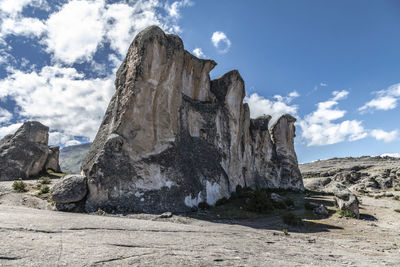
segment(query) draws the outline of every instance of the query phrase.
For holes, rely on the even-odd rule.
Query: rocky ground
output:
[[[281,216],[285,211],[278,209],[266,215],[243,211],[243,207],[231,203],[205,210],[163,218],[158,215],[141,214],[119,215],[107,214],[101,211],[93,214],[66,213],[54,211],[45,194],[37,196],[36,180],[28,181],[30,191],[25,193],[14,193],[11,188],[12,182],[0,182],[0,266],[63,266],[126,266],[130,265],[151,266],[181,266],[185,265],[204,266],[308,266],[315,265],[338,266],[398,266],[400,262],[400,212],[400,202],[393,197],[400,196],[400,191],[389,190],[394,196],[377,198],[361,194],[361,220],[341,217],[336,214],[332,196],[309,192],[305,194],[281,192],[280,195],[294,200],[295,208],[291,211],[303,219],[304,224],[300,226],[290,226],[283,223]],[[328,208],[329,217],[318,217],[304,207],[304,203],[309,201],[322,203]],[[282,229],[288,229],[287,235]]]

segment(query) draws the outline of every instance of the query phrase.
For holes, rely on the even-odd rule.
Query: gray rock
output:
[[[85,176],[77,175],[67,175],[59,181],[52,187],[51,192],[52,197],[53,201],[57,204],[67,204],[71,203],[78,202],[84,199],[87,194],[87,180]]]
[[[306,189],[314,191],[324,191],[326,186],[332,181],[332,179],[328,177],[324,177],[322,178],[314,178],[304,179],[304,185]]]
[[[49,154],[45,165],[45,169],[50,169],[54,171],[55,172],[61,172],[61,169],[59,163],[59,156],[60,150],[58,146],[49,146]]]
[[[313,210],[314,214],[323,216],[327,216],[329,213],[325,206],[322,204],[318,205],[320,206],[314,208]]]
[[[166,212],[162,213],[159,217],[160,218],[171,218],[173,216],[172,212]]]
[[[219,198],[229,197],[239,184],[243,187],[276,188],[299,190],[304,190],[301,175],[298,168],[293,139],[295,135],[294,118],[286,114],[268,131],[270,115],[251,120],[248,104],[242,104],[245,96],[244,82],[238,71],[234,70],[227,73],[220,78],[210,81],[209,73],[216,65],[215,61],[198,59],[184,50],[182,41],[178,36],[166,34],[159,28],[154,26],[146,29],[138,34],[132,43],[125,58],[116,75],[116,91],[109,105],[97,135],[83,161],[81,169],[88,179],[88,194],[85,207],[89,211],[94,211],[100,208],[107,210],[158,212],[169,211],[187,211],[203,202],[213,206]]]
[[[20,178],[25,179],[38,174],[41,172],[46,170],[46,162],[49,162],[49,167],[55,167],[56,163],[57,151],[59,150],[54,147],[51,151],[47,145],[48,141],[48,134],[49,128],[38,122],[34,121],[28,121],[23,124],[14,134],[5,136],[0,142],[0,181],[13,180]],[[50,153],[50,158],[48,157]]]
[[[335,197],[335,201],[339,209],[344,210],[348,210],[352,212],[359,218],[359,201],[356,195],[351,192],[345,185],[338,183],[332,183],[329,187],[330,191],[334,194]]]
[[[280,195],[275,193],[271,193],[270,197],[271,199],[272,200],[278,203],[285,203],[285,199],[281,196]]]

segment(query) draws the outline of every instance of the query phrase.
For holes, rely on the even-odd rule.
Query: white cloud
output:
[[[199,58],[204,58],[205,56],[205,55],[202,50],[201,48],[196,48],[192,51],[195,56]]]
[[[217,31],[212,34],[211,40],[214,46],[219,52],[224,53],[228,52],[229,49],[231,45],[231,41],[228,38],[225,33],[220,31]]]
[[[113,82],[113,76],[102,79],[86,79],[82,73],[78,73],[75,68],[65,68],[57,66],[46,66],[39,72],[34,71],[27,73],[18,70],[14,70],[12,74],[0,81],[0,99],[7,96],[12,98],[21,109],[19,115],[25,118],[36,120],[65,135],[74,136],[84,136],[92,140],[96,133],[114,89]]]
[[[7,122],[11,120],[13,116],[10,112],[4,109],[0,108],[0,123],[4,123]]]
[[[77,140],[69,140],[71,141],[67,141],[65,144],[65,146],[72,146],[81,144],[81,142]]]
[[[376,92],[377,97],[371,100],[358,109],[362,113],[369,111],[372,112],[375,110],[390,110],[395,109],[400,98],[400,84],[395,84],[384,90],[383,90]]]
[[[396,97],[388,96],[384,96],[380,97],[373,99],[365,104],[365,105],[359,108],[359,111],[374,110],[372,109],[383,110],[390,110],[396,108],[398,99],[394,98]]]
[[[14,19],[6,18],[8,19],[4,19],[1,25],[1,34],[2,36],[11,34],[16,35],[30,36],[31,35],[37,37],[41,35],[45,32],[46,28],[44,23],[38,19],[34,18],[26,18]]]
[[[250,110],[250,117],[254,118],[265,115],[270,115],[272,118],[270,124],[271,125],[281,116],[284,114],[296,115],[298,107],[297,105],[290,105],[290,103],[294,98],[300,95],[295,91],[290,93],[287,97],[283,97],[279,95],[275,95],[274,98],[276,100],[270,100],[263,97],[255,93],[245,97],[244,102],[249,104]]]
[[[44,41],[47,46],[47,51],[54,53],[54,58],[70,64],[81,61],[90,60],[96,51],[98,46],[102,40],[105,31],[102,13],[104,6],[104,1],[84,1],[74,0],[64,5],[61,10],[52,14],[46,22],[48,33],[47,37]]]
[[[321,82],[320,85],[322,87],[326,87],[327,85],[327,83]]]
[[[6,135],[10,134],[14,134],[18,128],[23,124],[21,123],[17,123],[13,124],[5,126],[0,126],[0,139],[4,137]]]
[[[303,119],[298,122],[302,130],[302,136],[306,141],[308,146],[319,146],[338,143],[344,141],[353,141],[365,138],[368,134],[362,125],[362,121],[352,120],[347,120],[340,122],[334,122],[337,120],[344,117],[346,112],[335,107],[338,105],[338,100],[346,98],[349,92],[344,90],[342,91],[334,91],[333,96],[330,100],[323,102],[317,103],[317,110],[307,115]]]
[[[386,143],[391,142],[397,139],[398,139],[398,131],[396,130],[390,131],[392,132],[387,132],[381,129],[375,129],[370,132],[370,135],[378,140],[383,141]]]
[[[183,0],[181,1],[176,1],[171,4],[172,5],[165,4],[165,8],[171,18],[175,18],[178,19],[181,17],[180,10],[183,7],[188,6],[192,6],[193,4],[193,2],[189,0]]]

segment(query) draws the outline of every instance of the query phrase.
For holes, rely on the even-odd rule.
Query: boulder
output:
[[[54,171],[55,172],[61,172],[61,169],[59,163],[59,156],[60,150],[58,146],[49,146],[49,153],[45,166],[46,169],[50,169]]]
[[[279,203],[283,203],[283,204],[285,203],[285,199],[281,196],[280,195],[275,193],[271,193],[270,197],[272,201]]]
[[[51,168],[56,167],[58,158],[58,148],[56,147],[48,148],[48,134],[49,128],[38,122],[34,121],[28,121],[23,124],[14,134],[5,136],[0,142],[0,181],[13,180],[20,178],[25,179],[38,174],[43,171],[46,171],[46,167],[47,161]]]
[[[164,33],[160,28],[153,26],[142,31],[134,39],[122,64],[117,72],[115,84],[116,88],[98,132],[82,163],[82,173],[87,177],[88,189],[86,204],[86,211],[107,210],[157,212],[171,211],[187,211],[200,203],[215,204],[218,199],[230,196],[237,186],[257,188],[276,188],[296,190],[304,190],[301,175],[298,168],[293,139],[295,135],[294,118],[286,114],[268,131],[270,115],[251,120],[249,106],[243,103],[245,95],[244,82],[238,71],[234,70],[215,80],[210,80],[209,73],[216,65],[215,61],[199,59],[184,50],[182,40],[177,36]]]
[[[332,179],[328,177],[325,177],[321,178],[314,178],[304,179],[304,185],[306,189],[314,191],[319,191],[324,192],[325,190],[325,186],[329,184],[332,180]]]
[[[313,211],[314,214],[316,215],[327,216],[329,213],[325,206],[322,204],[318,205],[320,206],[314,208]]]
[[[346,186],[340,183],[333,183],[329,185],[329,190],[333,193],[335,197],[335,201],[339,209],[343,210],[347,210],[352,212],[357,216],[355,217],[359,218],[359,201],[356,195],[351,192]]]
[[[66,204],[71,203],[78,202],[84,199],[87,194],[87,180],[85,176],[79,175],[66,175],[52,187],[51,191],[52,199],[55,203],[60,204]]]

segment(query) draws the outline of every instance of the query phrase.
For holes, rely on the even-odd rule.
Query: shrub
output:
[[[340,217],[341,216],[348,218],[355,218],[357,217],[355,213],[353,211],[347,210],[338,210],[337,213]]]
[[[249,200],[246,206],[246,209],[250,211],[262,213],[268,213],[274,210],[274,206],[270,199],[268,197],[267,193],[263,191],[254,191],[253,195],[252,196]]]
[[[17,192],[26,192],[27,190],[27,185],[26,183],[21,180],[23,179],[19,179],[19,180],[14,181],[12,185],[13,190]]]
[[[215,205],[218,206],[227,204],[229,200],[225,197],[222,198],[218,200],[217,201]]]
[[[282,214],[282,219],[285,224],[293,226],[298,226],[303,225],[303,222],[301,218],[294,214],[290,212],[288,212],[283,215]]]
[[[47,184],[51,184],[51,179],[48,177],[45,176],[41,177],[38,181],[39,183],[43,185]]]
[[[286,229],[283,229],[284,236],[285,235],[289,235],[288,229],[284,228]]]
[[[50,192],[50,189],[48,185],[42,185],[39,190],[38,192],[38,196],[39,195],[45,194]]]

